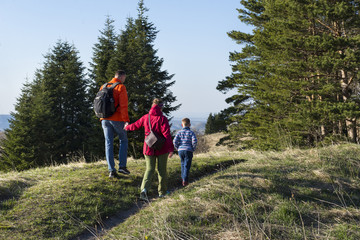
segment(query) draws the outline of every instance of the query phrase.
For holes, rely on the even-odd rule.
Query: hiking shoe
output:
[[[184,187],[188,185],[189,183],[187,181],[183,181],[182,183],[182,187],[183,185]]]
[[[147,201],[148,201],[147,193],[146,189],[143,189],[140,194],[140,200]]]
[[[164,194],[160,193],[162,194],[159,194],[159,198],[163,198],[171,193],[168,191]]]
[[[116,171],[112,171],[109,173],[109,177],[112,178],[118,177],[118,173],[117,175]]]
[[[120,167],[118,171],[120,173],[128,175],[130,174],[130,170],[129,172],[128,169],[125,167]]]

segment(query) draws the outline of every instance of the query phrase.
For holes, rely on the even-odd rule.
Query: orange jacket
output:
[[[118,84],[113,90],[113,94],[115,102],[115,106],[118,106],[115,113],[110,117],[106,118],[102,118],[99,120],[123,121],[121,122],[130,122],[128,114],[128,99],[126,87],[122,84]],[[120,82],[120,80],[116,78],[114,78],[108,83],[111,83]],[[118,107],[119,102],[120,100],[120,104]],[[103,87],[99,88],[102,89],[102,88]]]

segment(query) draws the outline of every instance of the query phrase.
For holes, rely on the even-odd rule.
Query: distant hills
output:
[[[6,115],[0,114],[0,131],[5,131],[3,130],[9,127],[9,123],[8,120],[10,119],[11,115]]]
[[[191,127],[192,129],[201,132],[202,134],[205,130],[206,119],[204,118],[190,118],[191,122]],[[8,121],[11,117],[11,115],[5,115],[1,114],[0,117],[0,131],[3,131],[10,126]],[[174,117],[170,122],[172,124],[171,129],[171,130],[176,131],[182,129],[181,122],[181,118]]]
[[[191,124],[191,129],[199,132],[204,133],[205,129],[206,121],[208,120],[201,118],[190,118]],[[178,118],[174,117],[170,122],[171,125],[172,123],[171,130],[177,130],[175,131],[182,129],[181,123],[181,119],[183,118]]]

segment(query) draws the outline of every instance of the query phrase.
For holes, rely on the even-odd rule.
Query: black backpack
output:
[[[102,88],[97,94],[94,100],[93,105],[94,111],[96,116],[100,118],[106,118],[111,116],[115,113],[117,106],[115,108],[115,103],[113,95],[113,89],[121,82],[117,82],[115,83],[105,83],[102,87]],[[107,86],[107,85],[112,85],[108,87]]]

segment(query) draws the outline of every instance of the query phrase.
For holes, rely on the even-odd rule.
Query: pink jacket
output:
[[[148,116],[150,113],[150,119],[152,130],[158,133],[162,133],[162,134],[166,139],[165,143],[161,150],[156,151],[150,148],[146,145],[145,140],[144,141],[143,154],[150,156],[156,156],[175,151],[173,143],[171,136],[169,123],[167,118],[163,114],[159,106],[155,104],[151,109],[148,114],[146,114],[134,123],[127,126],[125,130],[132,131],[137,130],[144,126],[145,134],[145,138],[150,132],[149,124],[149,120]]]

